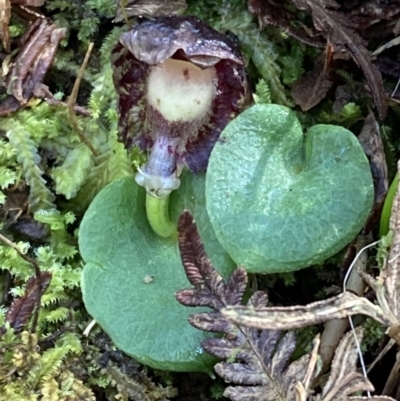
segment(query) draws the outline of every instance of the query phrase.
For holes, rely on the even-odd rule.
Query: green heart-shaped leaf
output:
[[[220,242],[237,264],[244,266],[251,272],[266,273],[292,271],[323,261],[337,252],[353,239],[363,226],[373,202],[373,184],[368,161],[356,137],[348,130],[338,126],[328,125],[317,125],[310,128],[305,137],[296,115],[286,107],[271,104],[253,106],[230,123],[223,132],[211,155],[207,172],[206,185],[207,208],[213,227]]]
[[[154,368],[175,371],[211,371],[213,359],[202,351],[200,342],[206,337],[204,333],[192,327],[187,320],[187,316],[199,310],[180,305],[175,298],[175,291],[190,286],[183,270],[176,240],[162,238],[156,235],[148,225],[145,209],[145,191],[136,185],[133,178],[125,178],[110,184],[100,192],[91,205],[85,215],[80,228],[79,243],[81,254],[86,263],[83,273],[82,287],[85,304],[89,312],[109,335],[118,347],[141,362]],[[173,221],[177,221],[179,215],[185,207],[194,213],[207,252],[213,262],[224,275],[229,275],[234,268],[234,264],[218,242],[212,229],[205,209],[204,188],[204,176],[194,177],[189,174],[182,176],[182,188],[171,199],[171,212]]]

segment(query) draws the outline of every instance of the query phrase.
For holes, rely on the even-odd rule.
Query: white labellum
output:
[[[172,122],[177,121],[189,121],[200,118],[211,110],[212,102],[215,92],[215,83],[216,75],[215,68],[208,68],[204,70],[189,62],[172,59],[168,59],[164,63],[152,67],[148,78],[147,97],[148,103],[162,114],[165,119]]]

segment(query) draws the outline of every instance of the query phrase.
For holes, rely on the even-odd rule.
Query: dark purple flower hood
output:
[[[149,156],[146,165],[140,169],[136,177],[138,184],[144,186],[148,192],[156,196],[165,196],[180,185],[179,175],[185,165],[195,173],[206,169],[210,153],[221,132],[230,120],[242,111],[252,100],[245,71],[243,59],[236,45],[225,36],[205,24],[195,17],[164,17],[151,21],[145,21],[122,35],[112,54],[113,78],[118,97],[119,121],[119,137],[128,149],[137,143],[142,150],[147,150]]]

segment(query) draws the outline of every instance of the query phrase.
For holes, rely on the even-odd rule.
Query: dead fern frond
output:
[[[178,240],[183,264],[187,277],[194,288],[178,291],[175,298],[185,306],[209,306],[213,311],[193,314],[189,318],[189,322],[198,329],[209,332],[223,333],[222,337],[202,340],[202,347],[209,353],[223,360],[215,365],[215,371],[228,383],[232,383],[224,390],[224,396],[234,401],[325,401],[362,399],[374,401],[383,400],[393,400],[388,397],[359,397],[351,397],[355,393],[361,391],[374,391],[373,386],[369,380],[356,370],[358,353],[357,344],[362,339],[362,329],[358,328],[355,333],[346,334],[337,348],[328,380],[320,393],[316,393],[313,387],[313,381],[319,373],[320,366],[317,354],[320,337],[316,337],[313,351],[292,362],[291,360],[296,344],[294,333],[265,328],[256,324],[243,326],[237,321],[227,319],[227,314],[221,312],[228,307],[236,310],[241,309],[249,314],[262,307],[265,312],[268,299],[267,294],[257,290],[250,298],[246,306],[240,307],[247,284],[247,274],[245,268],[237,268],[226,282],[214,268],[206,254],[195,223],[190,213],[186,210],[180,217],[178,228]]]

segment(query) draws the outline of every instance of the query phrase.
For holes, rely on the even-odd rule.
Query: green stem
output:
[[[381,215],[380,224],[380,234],[381,238],[382,236],[387,234],[389,230],[389,224],[393,202],[394,197],[396,193],[399,182],[399,176],[400,175],[396,174],[390,187],[385,200]]]
[[[176,231],[176,227],[169,218],[169,195],[165,197],[161,198],[157,198],[153,196],[146,192],[146,211],[148,220],[151,227],[155,233],[162,237],[167,238],[173,235]]]

